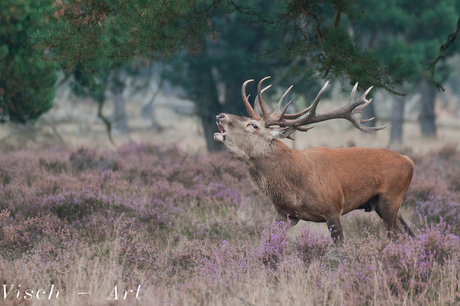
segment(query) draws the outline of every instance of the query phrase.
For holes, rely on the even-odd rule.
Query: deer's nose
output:
[[[225,117],[225,116],[221,114],[216,116],[216,120],[217,124],[220,124],[221,121],[222,123],[222,121]]]

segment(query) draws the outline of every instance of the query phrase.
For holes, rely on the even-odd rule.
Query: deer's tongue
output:
[[[223,127],[218,124],[218,127],[220,131],[220,133],[214,133],[214,140],[220,142],[222,142],[226,140],[226,132],[223,128]]]

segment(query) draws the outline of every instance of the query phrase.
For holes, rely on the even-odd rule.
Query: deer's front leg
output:
[[[275,222],[287,222],[287,226],[288,224],[289,228],[291,228],[296,225],[299,221],[299,219],[294,217],[288,216],[290,215],[283,214],[278,212],[276,218],[275,217]]]

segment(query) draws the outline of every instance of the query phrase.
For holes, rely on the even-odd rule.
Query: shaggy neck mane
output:
[[[250,174],[251,178],[261,191],[270,196],[275,193],[278,193],[278,190],[289,190],[293,185],[297,185],[308,177],[308,173],[302,173],[302,169],[301,164],[305,164],[307,159],[304,156],[302,159],[299,151],[293,150],[280,141],[275,139],[270,146],[270,153],[251,159],[246,163]]]

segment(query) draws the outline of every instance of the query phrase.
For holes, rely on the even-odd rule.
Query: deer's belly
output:
[[[276,211],[280,214],[284,216],[288,216],[292,217],[307,221],[318,222],[324,222],[325,220],[321,215],[321,211],[318,211],[315,206],[304,205],[303,201],[294,195],[292,196],[285,196],[284,198],[276,197],[271,199],[273,203]]]

